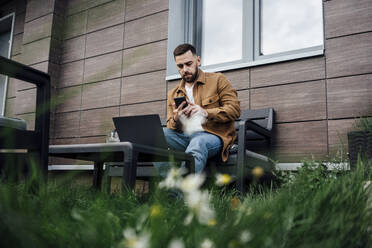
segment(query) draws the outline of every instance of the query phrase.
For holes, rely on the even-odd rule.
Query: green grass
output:
[[[372,247],[372,186],[365,188],[366,181],[371,180],[369,169],[372,164],[367,165],[361,161],[355,171],[328,171],[321,164],[309,162],[297,173],[289,175],[278,175],[274,185],[268,186],[257,183],[252,183],[247,194],[238,198],[233,190],[226,188],[206,187],[212,196],[211,205],[216,213],[214,222],[209,225],[201,224],[195,219],[187,226],[183,223],[190,211],[184,202],[170,197],[167,191],[156,188],[148,194],[139,196],[132,192],[109,195],[80,186],[72,186],[68,180],[49,182],[48,186],[41,186],[38,191],[30,190],[30,183],[22,184],[0,183],[0,247],[160,247],[168,247],[171,241],[180,240],[187,247],[201,247],[201,243],[207,239],[214,244],[206,247]],[[123,237],[123,231],[132,228],[137,235],[149,234],[149,246],[136,246]]]

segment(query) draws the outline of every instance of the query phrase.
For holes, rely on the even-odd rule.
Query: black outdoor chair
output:
[[[236,121],[235,125],[238,133],[238,137],[235,144],[231,147],[228,161],[224,162],[221,161],[220,155],[217,156],[208,160],[207,165],[206,172],[208,176],[213,176],[217,172],[230,174],[236,178],[236,186],[239,191],[244,192],[244,182],[248,175],[248,172],[257,166],[261,167],[266,173],[274,169],[274,165],[268,156],[258,154],[264,150],[270,152],[270,148],[273,132],[274,110],[271,108],[264,108],[266,109],[248,110],[243,110],[240,118]],[[137,164],[136,177],[141,179],[158,176],[158,173],[155,167],[150,163]],[[110,178],[113,176],[123,176],[123,167],[115,163],[106,165],[105,173],[106,183],[110,184]],[[162,120],[163,125],[165,125],[165,120]]]
[[[0,173],[6,173],[19,170],[15,167],[20,166],[21,170],[29,170],[28,166],[32,163],[39,165],[45,180],[47,179],[48,165],[48,149],[50,110],[50,75],[6,58],[0,56],[0,74],[6,75],[20,80],[35,84],[37,88],[36,102],[35,125],[34,131],[27,130],[25,121],[20,119],[0,116]]]

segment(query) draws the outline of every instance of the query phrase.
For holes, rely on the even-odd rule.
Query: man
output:
[[[220,73],[210,73],[204,72],[199,68],[201,59],[196,53],[196,49],[191,44],[182,44],[174,49],[174,58],[179,72],[182,78],[181,83],[175,88],[168,92],[167,128],[164,128],[165,137],[170,148],[192,154],[195,159],[195,169],[197,173],[202,172],[206,165],[207,159],[221,153],[222,160],[226,161],[228,157],[228,150],[233,143],[236,137],[234,122],[240,115],[240,105],[237,97],[237,93],[233,88],[225,76]],[[199,123],[200,129],[195,132],[183,132],[188,119],[192,118],[197,114],[206,120]],[[187,102],[182,102],[177,108],[173,98],[185,96]],[[167,168],[165,163],[155,163],[156,167],[161,170]]]

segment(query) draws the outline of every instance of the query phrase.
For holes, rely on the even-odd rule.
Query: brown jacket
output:
[[[198,77],[193,89],[195,104],[199,105],[208,112],[208,117],[206,122],[203,126],[204,130],[220,137],[223,141],[222,160],[226,161],[228,157],[228,150],[233,143],[236,137],[236,133],[234,125],[234,121],[240,116],[240,105],[237,97],[237,93],[225,76],[220,73],[207,73],[199,69]],[[178,86],[168,92],[168,101],[167,124],[168,129],[180,130],[179,123],[176,123],[173,118],[173,105],[175,97],[184,96],[187,98],[185,88],[185,83],[183,79]]]

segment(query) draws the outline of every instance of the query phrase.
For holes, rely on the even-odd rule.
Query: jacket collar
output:
[[[205,81],[205,73],[200,69],[198,69],[198,77],[196,81],[197,84],[203,84],[207,83]],[[178,86],[177,91],[175,92],[179,93],[180,91],[186,94],[185,89],[185,80],[184,82],[183,78]]]

